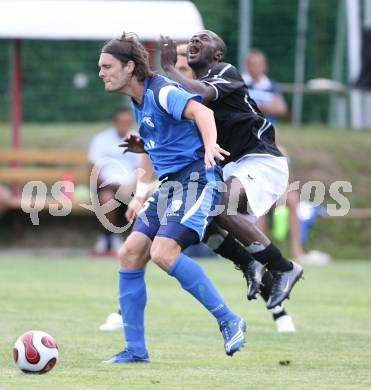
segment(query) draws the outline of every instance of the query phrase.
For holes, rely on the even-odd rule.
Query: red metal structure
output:
[[[87,0],[50,0],[46,1],[36,0],[0,0],[0,39],[11,39],[12,66],[11,85],[11,113],[12,147],[19,147],[21,143],[22,103],[21,39],[76,40],[89,40],[104,41],[115,36],[119,36],[124,31],[135,31],[145,43],[151,54],[153,51],[154,43],[160,39],[160,35],[169,35],[173,38],[180,41],[186,40],[196,31],[203,29],[202,19],[195,5],[190,1],[143,1]],[[152,56],[150,65],[154,67],[154,60]]]

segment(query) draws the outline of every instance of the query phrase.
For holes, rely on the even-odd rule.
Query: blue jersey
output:
[[[144,80],[144,87],[142,104],[138,105],[132,99],[132,106],[139,128],[139,133],[144,142],[144,147],[150,158],[156,174],[158,178],[163,177],[170,173],[178,172],[195,161],[203,159],[204,155],[204,148],[201,135],[194,121],[190,120],[182,119],[182,114],[189,100],[194,99],[201,102],[201,97],[188,92],[180,85],[160,75],[156,75],[153,77],[149,77]]]

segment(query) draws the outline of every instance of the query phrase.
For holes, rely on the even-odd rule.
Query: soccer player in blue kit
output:
[[[200,266],[181,251],[187,247],[200,241],[211,218],[209,212],[220,204],[221,198],[218,188],[222,180],[221,169],[215,160],[223,160],[228,153],[216,143],[217,133],[212,111],[198,102],[199,97],[186,91],[178,84],[160,75],[156,75],[149,69],[147,52],[134,34],[125,34],[120,38],[111,40],[103,46],[99,60],[99,76],[104,82],[106,91],[122,93],[131,97],[133,110],[139,127],[139,132],[160,183],[158,188],[147,201],[139,213],[131,233],[119,252],[120,267],[119,274],[119,301],[124,323],[124,331],[127,344],[125,349],[112,357],[105,363],[149,362],[144,333],[144,312],[146,304],[145,265],[151,259],[162,269],[178,280],[182,288],[195,297],[216,319],[223,337],[226,354],[231,356],[244,345],[245,321],[230,310]]]

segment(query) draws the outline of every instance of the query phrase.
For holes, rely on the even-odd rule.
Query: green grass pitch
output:
[[[342,261],[325,268],[307,267],[304,280],[299,283],[286,306],[294,318],[297,328],[297,334],[277,334],[270,316],[260,299],[249,304],[245,298],[245,282],[227,261],[202,261],[203,265],[220,290],[230,307],[245,318],[248,325],[247,346],[232,358],[224,355],[222,339],[214,319],[191,297],[181,290],[176,281],[151,264],[147,270],[148,300],[146,315],[147,340],[152,362],[144,365],[128,365],[106,366],[100,362],[123,348],[122,333],[103,333],[98,331],[98,327],[108,313],[116,308],[117,291],[116,274],[117,264],[113,261],[96,261],[86,258],[46,258],[30,259],[3,255],[0,259],[0,390],[17,390],[138,389],[184,389],[188,390],[211,389],[269,389],[297,390],[306,389],[371,389],[371,290],[370,286],[371,262]],[[13,343],[20,334],[31,329],[45,330],[56,338],[60,346],[60,360],[51,372],[40,376],[23,374],[14,367],[11,354]]]

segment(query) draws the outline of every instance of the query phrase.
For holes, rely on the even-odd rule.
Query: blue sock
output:
[[[181,253],[169,269],[168,274],[176,278],[184,289],[192,295],[216,318],[219,323],[225,320],[234,320],[238,318],[226,305],[213,284],[207,276],[201,266],[183,253]]]
[[[147,353],[144,335],[144,311],[147,299],[146,288],[144,277],[144,269],[132,270],[127,270],[121,269],[119,272],[119,300],[124,326],[124,332],[127,343],[127,349],[136,354],[137,355],[143,355]]]

